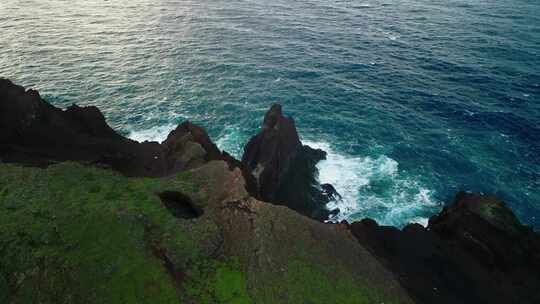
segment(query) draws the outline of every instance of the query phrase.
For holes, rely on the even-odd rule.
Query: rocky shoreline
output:
[[[326,157],[325,151],[313,149],[301,143],[293,119],[283,115],[281,106],[273,104],[264,118],[262,130],[247,143],[241,161],[217,148],[203,128],[189,122],[181,123],[162,143],[150,142],[139,143],[123,137],[108,126],[102,113],[95,107],[79,107],[75,105],[63,110],[50,105],[35,90],[27,90],[5,79],[0,79],[0,162],[40,168],[55,167],[59,162],[73,161],[87,166],[109,169],[131,178],[149,177],[167,181],[184,172],[190,173],[198,191],[191,193],[177,189],[160,192],[159,196],[165,206],[179,218],[188,233],[199,228],[210,232],[201,239],[195,238],[195,243],[204,248],[201,255],[208,259],[238,258],[246,276],[248,293],[254,303],[323,303],[324,295],[316,299],[317,292],[300,284],[294,280],[295,264],[311,275],[316,268],[321,280],[337,286],[320,286],[319,291],[349,293],[350,297],[334,303],[373,303],[386,301],[400,303],[540,303],[540,236],[530,228],[521,224],[503,202],[492,196],[458,192],[454,201],[430,219],[428,228],[412,223],[402,230],[381,226],[369,219],[353,223],[326,224],[322,222],[332,213],[340,210],[326,210],[326,204],[339,195],[331,185],[321,185],[318,181],[316,163]],[[173,258],[173,249],[161,245],[152,247],[168,271],[177,279],[180,293],[186,288],[182,278],[191,261],[181,262]],[[5,272],[9,303],[15,303],[20,293],[12,284],[18,274]],[[180,297],[188,303],[198,303],[197,297]],[[324,303],[333,303],[333,294]]]

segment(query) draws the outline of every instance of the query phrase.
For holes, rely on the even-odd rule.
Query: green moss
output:
[[[292,303],[297,304],[338,303],[349,304],[398,302],[367,282],[348,264],[336,263],[331,250],[325,250],[321,242],[310,238],[312,231],[306,228],[306,221],[300,221],[287,210],[279,208],[261,209],[257,212],[273,211],[265,216],[272,216],[290,231],[295,231],[295,235],[275,234],[281,238],[272,239],[273,224],[266,222],[259,223],[258,237],[265,251],[256,262],[266,267],[254,268],[251,254],[253,248],[243,243],[236,244],[229,237],[227,246],[246,246],[246,254],[238,260],[230,257],[215,259],[216,252],[223,240],[223,233],[214,221],[216,211],[206,210],[205,216],[195,219],[180,219],[175,217],[164,207],[156,193],[164,191],[180,191],[194,197],[196,190],[190,173],[181,173],[170,179],[127,178],[108,170],[85,167],[70,162],[43,169],[29,168],[0,164],[0,303],[85,303],[174,303],[205,304]],[[161,259],[172,262],[175,267],[173,277]]]
[[[194,188],[196,188],[194,184],[191,182],[193,177],[193,173],[189,171],[181,171],[183,172],[178,172],[176,175],[176,182],[183,183],[185,187],[191,188],[191,190],[197,190]]]
[[[289,263],[284,283],[289,290],[288,295],[288,302],[293,303],[328,303],[328,295],[332,295],[332,298],[335,303],[341,303],[345,304],[350,303],[367,303],[367,298],[365,294],[361,292],[351,278],[344,273],[340,273],[341,277],[331,275],[311,265],[307,265],[301,261],[296,260]],[[297,296],[302,294],[302,299]]]
[[[184,223],[170,214],[163,206],[155,193],[168,189],[190,192],[193,188],[189,182],[189,176],[183,175],[172,181],[165,182],[158,179],[129,179],[103,169],[89,168],[67,162],[44,169],[24,168],[0,163],[0,301],[4,303],[9,298],[17,299],[19,303],[178,303],[180,299],[177,286],[160,261],[152,252],[151,244],[159,244],[173,260],[187,264],[189,260],[196,260],[199,254],[195,240],[186,232]]]
[[[271,276],[265,278],[266,288],[262,288],[255,290],[253,296],[256,303],[293,303],[312,304],[335,303],[346,304],[391,303],[399,303],[399,299],[395,299],[392,295],[388,294],[383,290],[379,288],[368,288],[370,284],[358,278],[354,278],[349,271],[337,269],[328,265],[317,266],[298,259],[293,259],[280,271],[275,273]]]
[[[246,287],[245,274],[241,271],[237,259],[230,258],[225,261],[210,260],[202,261],[192,267],[187,273],[187,279],[184,285],[187,294],[193,303],[208,304],[214,303],[247,304],[252,303],[248,295]]]

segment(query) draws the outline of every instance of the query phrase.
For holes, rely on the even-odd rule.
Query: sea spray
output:
[[[133,140],[140,142],[149,141],[161,142],[165,140],[167,136],[176,126],[171,124],[165,124],[167,125],[157,126],[152,128],[141,130],[133,130],[129,132],[128,137]]]
[[[353,221],[368,217],[376,220],[381,224],[401,227],[410,222],[415,222],[426,226],[428,217],[442,205],[434,197],[434,191],[427,188],[419,182],[415,176],[409,176],[406,172],[400,171],[398,162],[386,155],[358,157],[336,151],[330,144],[324,142],[304,141],[303,143],[315,148],[321,149],[327,152],[327,159],[322,161],[318,165],[320,183],[331,183],[341,195],[341,199],[329,203],[328,208],[332,210],[338,207],[341,211],[329,220],[337,222],[342,220]]]

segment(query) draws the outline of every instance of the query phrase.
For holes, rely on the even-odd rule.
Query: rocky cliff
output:
[[[521,225],[514,215],[503,202],[492,196],[467,193],[462,192],[457,194],[455,200],[440,213],[431,218],[427,227],[416,224],[410,224],[401,231],[393,227],[378,226],[374,221],[366,219],[348,226],[359,242],[379,258],[398,278],[401,283],[419,303],[540,303],[540,236],[529,227]]]
[[[10,303],[325,303],[414,303],[389,271],[348,232],[301,215],[290,209],[261,201],[250,194],[241,164],[216,148],[202,128],[189,123],[180,124],[163,143],[139,143],[123,138],[108,127],[98,109],[73,107],[62,111],[50,105],[34,91],[27,91],[4,79],[0,83],[0,160],[0,247],[0,301]],[[72,118],[72,108],[89,120]]]
[[[431,219],[428,228],[411,224],[403,230],[381,226],[369,219],[354,223],[326,224],[298,213],[321,219],[325,217],[324,201],[313,199],[332,186],[317,184],[315,163],[325,155],[301,144],[292,119],[285,117],[279,106],[273,106],[265,117],[262,131],[247,144],[242,163],[217,149],[203,129],[188,122],[179,125],[163,143],[138,143],[122,137],[110,128],[97,108],[72,106],[64,111],[51,106],[34,91],[17,86],[6,80],[0,80],[0,299],[3,303],[492,303],[540,303],[540,243],[538,234],[521,224],[502,202],[491,196],[461,193],[439,214]]]
[[[6,162],[13,162],[43,166],[59,161],[71,160],[113,169],[129,176],[165,176],[179,171],[191,169],[211,160],[225,160],[231,168],[242,167],[241,163],[218,149],[211,141],[204,129],[189,122],[182,123],[173,131],[163,143],[149,142],[139,143],[123,137],[108,126],[102,113],[95,107],[81,107],[74,105],[62,110],[51,105],[42,99],[36,90],[26,90],[6,79],[0,79],[0,159]],[[248,174],[247,182],[253,182]]]

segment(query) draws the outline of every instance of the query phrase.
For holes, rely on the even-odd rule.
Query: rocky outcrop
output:
[[[250,194],[256,196],[256,183],[255,179],[247,168],[241,162],[237,160],[225,151],[220,151],[216,145],[212,141],[205,130],[201,127],[190,122],[182,122],[175,130],[171,131],[166,140],[162,143],[168,163],[167,166],[169,170],[175,172],[197,167],[204,163],[215,160],[221,160],[226,162],[231,170],[239,167],[245,180],[245,187]],[[191,164],[188,162],[196,162]]]
[[[109,167],[129,176],[164,176],[198,167],[211,160],[225,160],[231,168],[240,167],[244,173],[248,188],[254,186],[254,180],[240,162],[226,153],[219,150],[212,142],[204,129],[189,122],[184,122],[171,132],[163,143],[149,142],[139,143],[123,137],[108,126],[102,113],[95,107],[81,107],[74,105],[64,110],[54,107],[41,98],[38,92],[33,90],[26,90],[6,79],[0,79],[0,159],[4,162],[15,162],[41,166],[46,166],[54,162],[71,160],[99,166]]]
[[[331,197],[326,194],[317,180],[318,172],[316,166],[317,162],[326,158],[326,153],[321,150],[311,148],[301,144],[293,119],[283,115],[281,105],[273,104],[265,116],[261,132],[251,138],[245,147],[242,162],[251,172],[256,181],[257,192],[262,200],[285,205],[303,214],[319,220],[327,219],[330,212],[325,207]]]
[[[221,252],[225,255],[237,257],[243,266],[254,303],[413,303],[407,293],[397,282],[393,274],[387,271],[375,257],[355,240],[349,232],[332,225],[322,223],[301,215],[285,207],[267,203],[251,197],[244,189],[244,181],[239,168],[229,171],[225,162],[213,161],[192,171],[193,180],[198,184],[199,195],[196,204],[205,211],[201,219],[208,218],[215,220],[222,236],[222,242],[216,245],[215,252]]]
[[[461,192],[456,197],[454,201],[439,214],[431,218],[427,229],[415,223],[407,226],[402,231],[392,227],[379,226],[376,222],[367,219],[354,223],[349,227],[354,236],[397,275],[402,285],[408,290],[418,303],[540,303],[540,236],[529,227],[523,226],[503,202],[492,196],[465,193]]]

